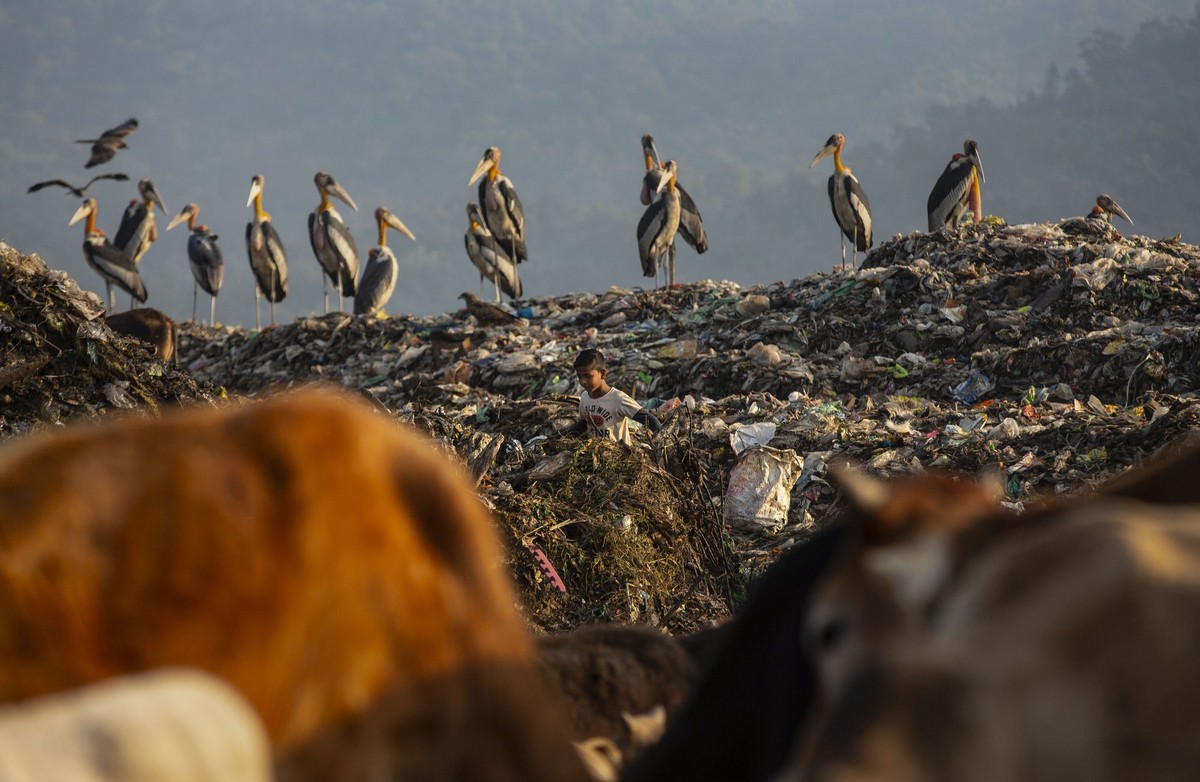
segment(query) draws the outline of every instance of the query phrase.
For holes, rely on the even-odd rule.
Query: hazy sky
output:
[[[226,2],[4,1],[0,2],[0,238],[71,273],[83,287],[103,293],[102,281],[83,262],[81,226],[66,226],[79,200],[58,189],[26,194],[28,184],[55,177],[82,184],[94,173],[124,171],[132,181],[96,183],[100,226],[112,236],[140,176],[154,180],[170,212],[157,218],[161,234],[140,265],[153,305],[180,319],[190,316],[193,282],[186,263],[186,229],[162,230],[186,202],[200,203],[200,219],[221,236],[227,276],[217,306],[218,320],[253,326],[253,287],[245,252],[246,199],[252,174],[266,175],[265,203],[288,249],[292,288],[279,310],[281,320],[321,310],[321,277],[307,239],[306,222],[318,199],[311,176],[324,168],[350,192],[360,211],[339,207],[356,236],[362,257],[375,242],[372,210],[386,204],[414,230],[416,243],[393,233],[388,241],[401,262],[401,281],[387,311],[426,314],[456,309],[458,293],[479,287],[463,249],[467,179],[485,147],[496,144],[526,206],[530,262],[522,266],[527,294],[541,295],[642,284],[633,231],[641,213],[639,136],[653,131],[701,208],[713,247],[704,257],[680,246],[680,279],[727,278],[746,284],[791,278],[833,266],[837,234],[825,195],[828,161],[809,171],[808,162],[832,131],[846,132],[851,165],[856,146],[885,144],[897,124],[918,124],[931,102],[1012,101],[1041,86],[1049,65],[1076,66],[1079,40],[1099,26],[1130,34],[1137,23],[1153,16],[1192,16],[1196,0],[993,2],[892,3],[664,1],[648,3],[536,0],[512,3],[434,0],[427,2]],[[88,147],[72,143],[132,117],[142,124],[113,162],[85,171]],[[923,197],[906,204],[876,204],[876,238],[923,227]],[[785,204],[762,202],[766,188],[795,197]],[[913,184],[925,194],[944,160],[929,161],[930,181]],[[962,142],[946,139],[946,158]]]

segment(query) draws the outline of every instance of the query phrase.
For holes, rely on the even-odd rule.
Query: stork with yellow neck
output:
[[[491,280],[495,286],[495,295],[497,304],[502,300],[501,291],[512,299],[518,299],[522,293],[520,282],[517,277],[516,266],[504,245],[492,234],[485,223],[479,207],[475,202],[469,202],[467,208],[469,226],[464,237],[465,248],[469,258],[480,274],[480,291],[482,295],[483,279]]]
[[[286,252],[278,233],[271,222],[271,216],[262,208],[262,196],[265,180],[262,175],[254,175],[246,206],[254,208],[253,220],[247,224],[245,235],[249,262],[256,281],[255,295],[256,325],[260,330],[259,297],[266,297],[271,305],[271,323],[275,324],[275,303],[284,299],[287,294],[288,270]]]
[[[675,160],[666,161],[665,169],[666,175],[657,184],[652,202],[645,211],[637,226],[637,237],[641,264],[644,276],[657,278],[658,271],[669,254],[672,260],[668,271],[668,284],[674,284],[673,243],[680,224],[680,196],[677,184],[677,164]]]
[[[340,215],[331,203],[331,196],[337,198],[357,212],[357,206],[347,192],[327,172],[319,171],[314,177],[314,183],[320,195],[321,199],[315,211],[309,215],[308,222],[310,242],[315,255],[325,274],[323,279],[324,311],[328,314],[328,287],[331,282],[338,295],[338,310],[343,309],[343,296],[355,297],[359,265],[356,243]]]
[[[981,193],[980,185],[985,180],[977,142],[968,138],[963,144],[963,153],[955,153],[936,182],[927,200],[928,224],[930,232],[943,228],[957,229],[964,213],[969,209],[974,222],[978,223],[982,218]]]
[[[86,217],[83,250],[86,262],[106,281],[109,312],[116,312],[115,286],[129,293],[134,300],[144,304],[147,298],[147,292],[134,263],[127,254],[110,242],[103,231],[95,226],[98,208],[96,199],[90,197],[85,199],[69,221],[69,226]]]
[[[814,157],[810,163],[810,168],[823,158],[832,155],[835,169],[828,181],[828,192],[834,217],[844,238],[840,242],[842,254],[841,266],[845,266],[845,242],[849,241],[852,247],[851,267],[856,267],[856,255],[858,251],[866,252],[872,244],[872,217],[868,197],[851,170],[843,164],[841,156],[845,143],[845,136],[839,132],[829,137],[824,146]]]
[[[502,173],[499,167],[501,156],[500,148],[493,146],[486,150],[469,178],[468,187],[482,178],[478,186],[478,201],[482,208],[486,226],[494,237],[505,245],[511,258],[518,264],[527,260],[525,233],[525,218],[522,204],[510,179]]]
[[[196,320],[196,309],[199,289],[203,288],[210,296],[210,327],[215,326],[215,300],[223,282],[223,256],[217,241],[219,236],[211,233],[206,225],[196,225],[199,209],[198,203],[189,203],[181,211],[167,226],[168,231],[185,221],[191,233],[188,239],[187,248],[190,269],[194,278],[192,322]]]
[[[387,245],[387,232],[389,228],[396,230],[415,241],[415,237],[403,222],[385,207],[381,206],[374,211],[378,232],[378,244],[369,251],[367,262],[355,294],[354,307],[355,314],[374,315],[382,309],[393,294],[398,278],[398,262],[394,253]]]

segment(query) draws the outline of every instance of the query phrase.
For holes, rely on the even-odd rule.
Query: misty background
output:
[[[701,257],[679,242],[678,280],[729,279],[749,286],[829,270],[840,260],[839,237],[825,190],[832,163],[807,164],[834,131],[848,137],[844,156],[871,199],[876,242],[926,227],[926,196],[945,164],[967,136],[978,140],[985,171],[983,210],[1017,224],[1085,214],[1101,191],[1113,196],[1137,223],[1120,231],[1200,242],[1200,155],[1194,142],[1200,122],[1200,25],[1196,0],[933,0],[917,5],[870,0],[793,2],[524,0],[505,4],[472,0],[262,0],[256,3],[87,0],[2,1],[0,13],[0,239],[71,274],[85,288],[104,294],[104,283],[82,260],[82,225],[66,226],[79,200],[60,188],[27,194],[30,183],[60,177],[80,186],[95,173],[123,171],[131,181],[95,183],[99,226],[112,237],[141,176],[153,179],[170,213],[158,216],[159,238],[139,264],[152,305],[179,319],[190,317],[193,281],[186,262],[186,227],[166,233],[166,224],[189,201],[220,239],[227,265],[217,320],[254,326],[254,291],[244,243],[250,178],[265,175],[264,204],[289,251],[289,297],[276,308],[280,321],[322,310],[322,277],[307,238],[307,217],[319,201],[312,174],[325,169],[352,195],[360,211],[337,204],[364,256],[376,240],[372,211],[385,204],[413,229],[417,242],[391,232],[401,277],[386,312],[424,315],[457,309],[457,294],[480,286],[463,248],[469,175],[487,146],[496,145],[525,206],[530,261],[521,267],[527,296],[654,284],[640,274],[634,230],[642,212],[640,136],[650,131],[702,212],[712,248]],[[141,124],[112,162],[85,170],[90,146],[73,143],[132,118]],[[201,292],[199,317],[207,318],[207,296]]]

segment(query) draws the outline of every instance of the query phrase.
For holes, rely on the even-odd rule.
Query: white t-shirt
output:
[[[605,437],[629,444],[628,420],[643,409],[633,398],[614,387],[601,397],[593,398],[585,391],[581,393],[579,408],[581,416],[586,423],[589,435],[595,437]]]

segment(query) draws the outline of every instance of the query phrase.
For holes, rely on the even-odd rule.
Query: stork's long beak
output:
[[[348,205],[355,211],[357,211],[357,207],[350,195],[336,182],[331,177],[328,181],[327,188],[329,195],[334,196]]]
[[[974,155],[975,164],[978,169],[979,179],[982,184],[986,182],[984,171],[978,149],[976,149]]]
[[[648,170],[661,167],[661,162],[653,138],[649,133],[642,137],[643,151],[646,161],[646,165]]]
[[[150,199],[152,203],[157,205],[159,209],[165,215],[167,211],[159,193],[154,185],[151,182],[147,187],[147,191],[146,195]]]
[[[814,167],[819,161],[835,152],[837,148],[837,143],[829,143],[816,154],[810,163],[810,168]]]
[[[1112,213],[1121,217],[1132,225],[1133,225],[1133,221],[1129,217],[1120,205],[1110,199],[1109,207]]]
[[[657,185],[655,189],[655,194],[659,194],[668,188],[672,178],[670,172],[665,172],[664,175],[659,178]]]
[[[494,161],[488,158],[486,154],[478,163],[470,177],[468,182],[468,186],[472,185],[483,175],[495,165]]]
[[[258,196],[262,191],[263,184],[261,180],[256,177],[253,179],[246,204],[247,208],[252,205],[256,196]]]
[[[67,225],[73,225],[91,213],[93,209],[91,202],[89,200],[85,200],[75,212]]]
[[[415,242],[415,237],[408,227],[397,217],[393,213],[389,212],[384,215],[384,220],[388,226],[402,233]]]
[[[167,227],[168,231],[187,220],[191,214],[191,211],[189,207],[185,207],[180,213],[171,220]]]

